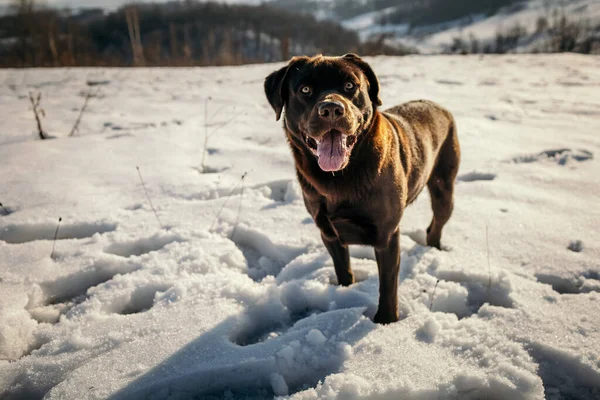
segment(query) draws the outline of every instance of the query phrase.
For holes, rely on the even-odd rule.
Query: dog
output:
[[[379,303],[374,323],[386,324],[398,321],[398,279],[400,260],[400,238],[399,225],[404,209],[415,200],[426,185],[430,193],[433,218],[427,230],[427,245],[440,249],[441,231],[453,212],[453,191],[460,160],[460,151],[455,122],[451,113],[433,102],[422,100],[405,103],[382,112],[377,109],[381,104],[379,96],[380,87],[377,77],[368,63],[354,53],[339,57],[305,56],[292,58],[288,65],[270,74],[264,81],[265,94],[279,121],[284,110],[283,126],[294,158],[296,171],[306,208],[320,231],[323,242],[333,260],[339,285],[347,286],[355,283],[350,264],[348,245],[366,245],[374,247],[379,275]]]

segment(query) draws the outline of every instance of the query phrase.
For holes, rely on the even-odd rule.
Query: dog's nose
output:
[[[335,101],[323,101],[318,106],[318,112],[320,117],[331,121],[335,121],[344,115],[345,109],[343,103]]]

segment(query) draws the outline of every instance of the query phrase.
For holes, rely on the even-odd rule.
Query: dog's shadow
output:
[[[359,307],[329,311],[311,310],[285,315],[265,317],[256,312],[245,312],[237,316],[231,317],[204,333],[159,364],[111,396],[110,399],[145,399],[153,396],[166,397],[203,399],[228,397],[233,398],[272,398],[277,395],[290,394],[313,387],[327,376],[340,370],[346,357],[347,349],[371,331],[376,325],[363,315],[364,309]]]

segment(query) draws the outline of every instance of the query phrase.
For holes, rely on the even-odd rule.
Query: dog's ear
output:
[[[307,60],[307,57],[293,57],[288,64],[288,65],[272,73],[265,79],[264,86],[266,96],[269,102],[276,114],[276,120],[280,119],[288,94],[287,91],[287,84],[288,72],[291,68],[296,67],[303,61]]]
[[[377,78],[371,67],[359,56],[353,53],[348,53],[341,57],[345,60],[352,63],[360,68],[367,78],[369,83],[369,91],[368,91],[371,101],[376,107],[381,105],[382,103],[379,97],[379,90],[380,86]]]

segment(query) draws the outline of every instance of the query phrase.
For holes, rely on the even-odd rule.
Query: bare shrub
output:
[[[42,127],[41,118],[45,116],[45,112],[40,106],[42,95],[41,91],[35,94],[33,92],[29,92],[29,97],[32,111],[33,111],[36,122],[38,133],[40,139],[44,140],[49,138],[44,131]]]

